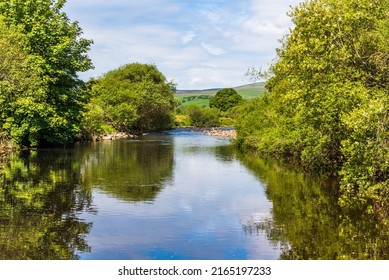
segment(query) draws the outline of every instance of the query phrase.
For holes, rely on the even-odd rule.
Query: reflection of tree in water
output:
[[[207,155],[213,155],[215,156],[217,160],[227,163],[233,161],[235,158],[235,152],[236,148],[232,145],[231,144],[226,142],[223,142],[219,144],[221,145],[215,145],[213,142],[210,146],[204,145],[205,146],[198,145],[200,146],[194,146],[196,145],[186,147],[182,150],[186,153],[198,155],[202,154]]]
[[[110,142],[93,143],[87,145],[94,145],[93,149],[97,148],[97,152],[90,153],[84,157],[83,168],[84,179],[91,185],[95,186],[116,197],[130,202],[153,201],[157,195],[162,189],[172,178],[174,162],[173,149],[172,141],[169,141],[169,136],[158,136],[150,135],[140,140],[114,141]]]
[[[268,240],[272,243],[274,247],[280,246],[283,250],[289,247],[289,243],[285,238],[282,228],[275,225],[270,213],[269,214],[263,215],[259,217],[254,215],[247,220],[242,222],[242,228],[246,235],[261,235],[265,230]]]
[[[225,162],[230,162],[234,160],[235,158],[235,152],[234,154],[235,147],[232,145],[218,145],[214,147],[214,152],[217,159],[222,161]]]
[[[345,213],[338,205],[337,183],[327,179],[311,178],[303,173],[270,161],[261,160],[257,157],[241,156],[243,162],[266,186],[266,196],[273,202],[272,217],[260,219],[253,219],[244,223],[243,230],[248,234],[256,234],[265,231],[270,241],[281,245],[282,252],[280,258],[285,259],[389,259],[389,235],[388,226],[381,222],[365,212],[355,213]]]
[[[33,151],[12,155],[10,159],[2,165],[0,181],[0,259],[78,259],[77,252],[89,251],[90,249],[85,239],[91,228],[91,224],[81,221],[77,217],[80,212],[91,211],[91,192],[82,182],[79,173],[80,167],[74,155],[65,151],[52,157],[50,152],[41,151],[37,152]]]
[[[79,259],[78,252],[86,252],[91,251],[85,239],[93,225],[78,218],[82,212],[96,212],[92,207],[92,187],[96,186],[109,193],[121,199],[129,201],[152,201],[171,177],[174,163],[172,142],[167,139],[154,139],[150,136],[144,141],[118,141],[95,143],[85,143],[72,149],[54,150],[41,150],[13,154],[9,159],[3,162],[0,171],[0,259]]]

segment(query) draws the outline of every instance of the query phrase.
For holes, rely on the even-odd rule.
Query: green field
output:
[[[209,98],[215,95],[217,91],[222,88],[214,88],[216,89],[196,90],[177,90],[176,94],[176,98],[180,103],[181,106],[195,105],[204,106],[209,106]],[[234,88],[244,99],[248,99],[257,97],[261,95],[264,91],[264,83],[254,83],[256,84],[251,84],[234,87]]]
[[[180,98],[182,99],[177,98],[179,101],[181,106],[196,105],[201,106],[205,106],[205,107],[209,106],[209,99],[196,98],[192,99],[189,100],[184,97]]]

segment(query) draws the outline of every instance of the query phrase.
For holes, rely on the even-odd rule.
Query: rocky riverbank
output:
[[[86,139],[89,141],[93,141],[110,140],[114,140],[130,138],[136,138],[142,135],[146,135],[148,133],[142,133],[132,134],[124,132],[117,132],[115,133],[105,134],[97,136],[92,137],[91,139]]]
[[[219,127],[207,128],[196,128],[192,127],[191,130],[194,131],[203,133],[207,135],[218,137],[227,138],[232,140],[236,139],[236,130],[232,128]],[[97,141],[102,140],[113,140],[129,138],[136,138],[140,136],[141,135],[145,135],[148,133],[130,134],[123,132],[117,132],[119,133],[107,134],[103,135],[96,139]]]
[[[119,132],[117,133],[107,134],[100,136],[98,140],[112,140],[128,138],[131,136],[127,133],[123,132]]]
[[[227,138],[231,139],[232,140],[236,139],[236,130],[232,128],[215,127],[213,128],[197,128],[192,130],[197,131],[198,131],[206,134],[212,136]]]

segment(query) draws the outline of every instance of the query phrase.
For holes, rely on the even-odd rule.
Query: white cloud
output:
[[[278,40],[286,33],[291,23],[286,14],[290,4],[297,4],[299,0],[285,0],[273,1],[263,0],[219,1],[216,5],[214,1],[200,0],[195,2],[174,0],[145,0],[139,1],[117,0],[90,0],[86,1],[68,0],[65,9],[71,19],[79,21],[85,35],[82,37],[94,39],[94,43],[90,55],[96,68],[80,76],[85,79],[92,76],[98,76],[121,65],[132,62],[155,63],[168,79],[172,79],[178,84],[178,88],[194,88],[194,89],[235,86],[244,83],[244,74],[249,67],[266,67],[275,57],[275,48],[279,46]]]
[[[215,24],[219,23],[221,19],[221,15],[216,11],[212,9],[202,9],[200,12],[207,20],[213,24]]]
[[[182,36],[181,39],[182,43],[185,45],[189,43],[196,37],[196,33],[192,31],[190,31],[185,34],[187,35]]]
[[[251,32],[258,35],[264,35],[271,34],[279,36],[283,35],[285,32],[285,28],[283,27],[277,27],[276,25],[269,21],[262,21],[255,18],[252,18],[245,22],[244,27],[246,29],[250,32]]]
[[[208,53],[212,55],[217,56],[224,54],[225,54],[225,51],[222,49],[218,47],[213,46],[205,43],[201,43],[201,45]]]

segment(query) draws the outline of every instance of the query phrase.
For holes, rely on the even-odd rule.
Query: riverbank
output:
[[[236,131],[234,128],[228,127],[220,127],[204,128],[190,127],[191,130],[196,132],[200,132],[205,134],[211,136],[226,138],[233,140],[237,139],[236,138]],[[100,136],[96,139],[93,140],[95,141],[106,140],[115,140],[129,138],[136,138],[140,136],[141,135],[147,135],[148,133],[131,134],[123,132],[116,132],[118,133],[105,134],[101,136]]]
[[[229,128],[221,127],[213,127],[211,128],[192,128],[193,131],[201,132],[207,135],[218,137],[229,138],[227,139],[235,140],[236,138],[236,130],[233,128],[227,127]]]
[[[130,134],[123,132],[116,132],[118,133],[105,134],[101,136],[97,139],[96,139],[97,141],[102,140],[113,140],[122,139],[130,137]],[[132,137],[134,137],[133,135]]]
[[[111,140],[114,140],[130,138],[136,138],[142,135],[146,135],[149,133],[134,133],[134,134],[123,132],[116,132],[114,133],[109,133],[97,136],[98,137],[92,137],[94,138],[90,140],[93,141]]]

